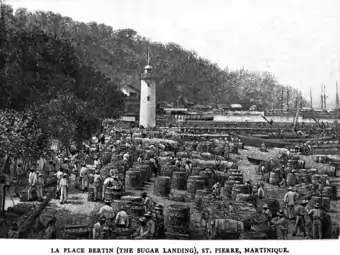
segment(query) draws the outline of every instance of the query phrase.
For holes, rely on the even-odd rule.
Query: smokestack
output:
[[[323,89],[321,85],[321,97],[320,95],[321,99],[321,110],[325,109],[323,108],[324,106],[324,99],[323,101],[324,98],[323,93]]]

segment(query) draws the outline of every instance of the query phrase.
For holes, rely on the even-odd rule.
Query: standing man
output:
[[[152,211],[154,203],[152,199],[150,198],[146,192],[143,192],[141,195],[144,206],[145,212]]]
[[[60,197],[60,204],[66,203],[67,201],[67,194],[69,186],[68,184],[67,175],[68,174],[64,173],[63,177],[60,182],[60,192],[61,190]]]
[[[305,221],[304,216],[306,213],[306,208],[305,208],[308,203],[308,200],[302,200],[299,206],[298,204],[295,208],[296,221],[295,224],[295,229],[292,235],[292,236],[296,236],[297,234],[297,232],[302,232],[304,237],[306,236]]]
[[[308,213],[312,218],[313,222],[312,225],[313,239],[322,239],[322,222],[321,220],[325,213],[324,212],[320,207],[320,204],[315,202],[314,209],[311,209]]]
[[[263,204],[263,209],[262,214],[266,216],[268,224],[269,227],[272,220],[272,213],[270,209],[269,209],[267,204],[265,204],[264,206]]]
[[[83,163],[81,168],[80,171],[81,185],[81,189],[83,192],[87,190],[88,186],[88,179],[89,175],[88,177],[89,172],[88,168],[87,168],[85,163]]]
[[[293,220],[295,217],[294,213],[294,209],[295,203],[296,201],[299,197],[298,193],[294,192],[292,187],[288,187],[288,191],[285,195],[284,198],[284,202],[287,206],[288,218],[289,220]]]
[[[37,175],[35,171],[35,168],[33,167],[31,167],[29,177],[28,183],[29,181],[28,196],[28,200],[30,201],[34,200],[32,198],[32,192],[35,191],[37,179]]]
[[[95,171],[94,180],[94,201],[97,201],[97,199],[101,199],[102,192],[103,180],[98,169]]]
[[[36,186],[37,199],[40,201],[42,201],[43,197],[43,191],[44,183],[44,179],[42,173],[39,173],[38,176]]]
[[[272,223],[277,227],[278,235],[278,236],[282,238],[279,239],[287,240],[288,234],[288,222],[285,216],[283,211],[281,210],[277,213],[278,217],[274,219],[273,219]]]

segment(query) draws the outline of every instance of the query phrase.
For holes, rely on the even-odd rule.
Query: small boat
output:
[[[254,165],[260,165],[261,162],[263,162],[263,160],[251,157],[246,156],[249,162]]]

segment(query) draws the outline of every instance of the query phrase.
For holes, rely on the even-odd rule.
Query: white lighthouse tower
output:
[[[150,57],[149,48],[148,50],[148,63],[145,67],[144,72],[141,76],[141,82],[140,105],[140,112],[139,125],[141,125],[145,128],[152,127],[156,127],[156,82],[152,72],[152,67],[150,63],[151,58]]]

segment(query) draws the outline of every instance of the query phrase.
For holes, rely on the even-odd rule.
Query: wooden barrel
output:
[[[209,179],[209,175],[204,171],[201,171],[199,175],[200,176],[203,181],[204,179],[206,189],[207,188],[211,188],[212,186],[213,185],[209,186],[211,183]]]
[[[142,168],[146,169],[147,172],[146,177],[146,181],[150,181],[152,176],[152,170],[149,164],[144,164],[143,163]]]
[[[94,201],[94,188],[93,187],[89,187],[88,190],[88,201]]]
[[[197,190],[200,189],[204,189],[205,187],[205,181],[199,176],[191,176],[188,178],[187,185],[187,192],[192,195],[194,196]]]
[[[110,201],[110,202],[114,200],[113,197],[114,190],[113,187],[106,187],[104,194],[104,201]]]
[[[144,207],[143,205],[133,205],[129,207],[128,211],[129,215],[133,216],[134,217],[138,217],[143,216],[145,212]]]
[[[123,191],[121,187],[114,187],[116,186],[112,187],[112,200],[119,200],[123,194]]]
[[[184,190],[186,190],[187,182],[187,174],[185,172],[175,171],[172,175],[171,185],[171,189]]]
[[[139,189],[141,187],[140,183],[141,173],[140,171],[127,171],[125,177],[125,188],[128,189]]]
[[[321,202],[321,204],[325,210],[329,211],[330,209],[330,198],[328,197],[322,197]]]
[[[227,201],[225,200],[229,200],[231,199],[233,184],[234,186],[234,181],[226,181],[225,185],[226,186],[222,187],[221,192],[222,200]]]
[[[309,174],[305,173],[306,174],[301,174],[301,176],[303,180],[304,183],[311,183],[311,176]]]
[[[317,174],[316,174],[312,176],[311,179],[312,184],[318,184],[319,182],[320,179],[321,181],[321,176]]]
[[[112,152],[106,151],[102,152],[101,153],[101,160],[103,165],[106,165],[110,163],[112,158]]]
[[[115,212],[118,212],[121,208],[122,205],[127,205],[125,206],[130,207],[132,204],[132,202],[128,200],[113,200],[111,204],[111,206]]]
[[[139,168],[138,171],[140,171],[140,175],[141,175],[140,180],[140,184],[142,187],[145,181],[146,183],[147,177],[147,170],[144,168]]]
[[[215,235],[213,238],[214,239],[228,239],[230,233],[236,233],[240,234],[244,232],[244,225],[242,221],[239,221],[231,219],[215,219],[211,224],[213,223],[212,228],[212,232],[216,234]]]
[[[286,178],[287,184],[289,186],[294,186],[296,183],[296,178],[294,174],[293,173],[289,173],[287,176],[287,180]]]
[[[240,238],[240,239],[245,240],[266,240],[267,238],[267,234],[263,232],[243,232],[245,233],[241,233]]]
[[[154,190],[153,190],[155,195],[163,197],[168,197],[171,189],[171,178],[168,176],[158,176],[160,177],[156,178],[154,186]]]
[[[201,209],[202,202],[202,198],[209,195],[210,194],[209,190],[197,190],[195,195],[195,199],[194,204],[195,202],[195,210],[196,210],[200,211]]]
[[[280,176],[278,172],[276,170],[275,172],[271,172],[270,175],[269,179],[269,183],[273,185],[278,185],[280,182]]]
[[[165,219],[165,228],[168,232],[177,233],[187,233],[189,232],[190,220],[190,207],[188,206],[177,204],[171,204],[166,208]]]
[[[305,166],[305,161],[303,160],[299,160],[298,159],[296,168],[299,169],[303,169]]]

